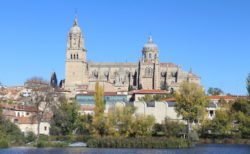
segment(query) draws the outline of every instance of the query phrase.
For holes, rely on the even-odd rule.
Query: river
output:
[[[0,154],[100,154],[98,153],[105,154],[194,154],[192,153],[199,154],[250,154],[250,145],[235,145],[215,144],[206,144],[202,145],[198,145],[194,148],[184,149],[101,149],[79,148],[34,148],[20,147],[16,147],[4,149],[0,149]]]

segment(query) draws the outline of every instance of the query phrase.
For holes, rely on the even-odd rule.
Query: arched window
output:
[[[78,59],[78,55],[77,53],[77,58],[75,59]]]
[[[155,59],[157,59],[157,54],[155,54]]]
[[[71,53],[71,60],[73,58]]]
[[[149,54],[149,58],[150,60],[152,56],[150,52]]]
[[[74,53],[74,60],[76,58]]]

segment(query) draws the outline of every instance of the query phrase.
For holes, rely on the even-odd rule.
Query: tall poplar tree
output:
[[[106,131],[107,131],[106,128],[104,113],[105,107],[104,92],[104,88],[101,86],[100,85],[98,81],[95,86],[95,93],[94,97],[95,101],[94,115],[92,125],[93,127],[92,132],[94,136],[101,136],[105,135]]]

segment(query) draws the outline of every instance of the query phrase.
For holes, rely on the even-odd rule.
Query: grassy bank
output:
[[[184,139],[178,138],[158,138],[154,137],[146,138],[118,138],[108,137],[104,137],[102,138],[98,138],[90,139],[87,143],[88,147],[93,148],[186,148],[194,146],[191,143]]]
[[[249,144],[250,146],[250,139],[236,139],[238,138],[234,139],[230,138],[221,139],[217,139],[205,138],[205,139],[203,138],[199,140],[199,143],[202,144]]]

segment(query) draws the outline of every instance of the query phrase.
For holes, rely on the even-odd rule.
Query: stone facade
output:
[[[181,82],[185,81],[194,82],[200,84],[200,78],[191,72],[192,71],[187,72],[182,70],[180,66],[172,63],[163,63],[159,61],[159,52],[158,47],[153,41],[152,36],[149,36],[147,43],[143,46],[141,59],[136,63],[132,63],[128,62],[124,63],[118,63],[108,62],[103,63],[87,62],[87,56],[86,51],[84,43],[84,38],[76,18],[75,18],[73,26],[70,31],[68,35],[66,58],[65,81],[64,88],[71,91],[73,93],[80,93],[84,91],[94,91],[94,86],[97,81],[105,87],[105,91],[111,92],[124,91],[128,91],[128,87],[135,89],[158,89],[177,90]]]

